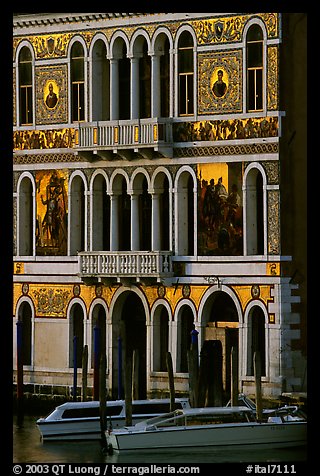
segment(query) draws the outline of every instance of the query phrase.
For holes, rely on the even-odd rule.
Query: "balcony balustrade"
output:
[[[92,154],[91,159],[95,155],[105,158],[112,159],[116,153],[124,158],[134,158],[127,154],[138,153],[143,156],[148,158],[152,157],[152,153],[157,152],[162,155],[172,157],[172,128],[171,119],[153,119],[122,120],[116,121],[102,121],[87,123],[80,123],[75,129],[75,150],[80,154]]]
[[[82,278],[117,278],[117,281],[121,281],[121,278],[133,278],[138,281],[142,278],[157,278],[158,282],[162,278],[173,277],[172,258],[172,253],[167,251],[93,251],[91,252],[79,252],[79,273]]]

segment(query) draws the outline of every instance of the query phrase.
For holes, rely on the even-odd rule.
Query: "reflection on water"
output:
[[[13,463],[135,463],[139,464],[146,463],[160,463],[164,464],[177,463],[183,464],[198,463],[265,462],[289,462],[307,461],[306,450],[302,448],[288,449],[266,450],[251,449],[245,450],[241,449],[200,451],[193,453],[178,453],[174,452],[156,453],[148,453],[118,454],[108,455],[103,453],[99,441],[83,442],[52,442],[43,444],[40,440],[40,435],[35,422],[38,417],[25,416],[22,428],[17,427],[15,418],[13,424]]]

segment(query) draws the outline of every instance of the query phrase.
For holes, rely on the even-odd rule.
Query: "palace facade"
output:
[[[18,14],[13,16],[13,170],[14,186],[13,369],[16,382],[17,324],[21,322],[24,383],[36,391],[68,392],[73,386],[75,361],[77,366],[78,384],[81,388],[83,348],[88,348],[88,386],[93,388],[96,350],[107,355],[106,379],[109,395],[117,398],[123,385],[121,357],[135,351],[138,380],[137,396],[143,398],[169,392],[166,355],[171,352],[176,393],[189,392],[188,353],[193,329],[197,331],[199,358],[203,349],[219,362],[218,371],[226,398],[231,393],[231,353],[237,353],[239,391],[254,394],[254,354],[260,352],[263,396],[278,396],[285,392],[306,392],[306,332],[307,320],[306,283],[306,15],[302,13],[83,13],[52,13],[46,14]]]

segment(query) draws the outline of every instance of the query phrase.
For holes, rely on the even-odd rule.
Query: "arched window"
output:
[[[91,224],[92,234],[92,250],[103,250],[107,251],[110,250],[110,196],[107,194],[105,178],[100,174],[95,177],[93,185],[92,204],[92,220]]]
[[[105,310],[101,304],[97,304],[94,308],[92,316],[92,333],[91,356],[91,368],[94,368],[95,364],[95,356],[99,359],[96,364],[100,365],[100,356],[106,353],[106,314]]]
[[[32,104],[33,88],[33,74],[32,57],[31,52],[29,48],[25,46],[21,50],[19,56],[19,100],[20,122],[21,125],[29,125],[33,123],[33,108]]]
[[[139,221],[140,228],[139,232],[140,240],[140,249],[146,251],[151,250],[151,196],[148,191],[148,185],[145,176],[142,182],[142,192],[139,196],[139,210],[140,214]]]
[[[169,322],[169,318],[167,309],[162,305],[157,308],[154,316],[153,331],[153,370],[162,372],[167,370],[166,359],[166,354],[168,350]]]
[[[31,366],[32,362],[32,312],[29,303],[23,302],[19,310],[19,315],[18,319],[21,326],[21,344],[22,364]]]
[[[82,178],[77,175],[72,181],[69,196],[70,194],[70,255],[76,255],[78,251],[84,251],[85,247],[85,205],[84,184]]]
[[[92,89],[91,93],[92,97],[92,121],[109,120],[110,116],[109,108],[110,98],[110,63],[106,57],[107,53],[105,43],[101,40],[97,40],[93,48],[92,57]]]
[[[263,108],[263,33],[260,27],[256,23],[249,28],[247,35],[246,52],[247,82],[247,111],[261,111]]]
[[[160,101],[161,113],[161,117],[169,117],[170,113],[170,108],[169,110],[170,102],[170,64],[169,43],[169,39],[165,36],[163,48],[164,52],[160,57],[160,84],[161,96]]]
[[[250,377],[254,375],[254,356],[255,352],[259,352],[261,365],[261,375],[264,376],[266,375],[266,369],[265,346],[265,319],[264,314],[262,310],[259,306],[255,306],[252,311],[250,315],[251,318],[249,322],[248,331],[249,332],[248,339],[248,366],[247,373]]]
[[[122,177],[122,192],[119,198],[118,222],[119,228],[119,250],[124,251],[130,251],[131,247],[131,201],[130,196],[127,192],[127,185],[126,180]]]
[[[122,54],[119,60],[119,113],[119,119],[124,120],[131,118],[130,117],[130,60],[127,56],[127,50],[125,42],[122,40],[118,40],[123,42],[122,47]]]
[[[142,50],[142,56],[139,60],[139,98],[140,102],[139,106],[140,112],[140,118],[147,118],[151,117],[151,58],[148,54],[148,46],[146,40],[144,40]]]
[[[193,321],[194,319],[192,310],[188,305],[184,305],[181,310],[178,317],[178,332],[177,355],[177,372],[188,372],[188,351],[190,350],[191,340],[191,332],[193,329]]]
[[[83,310],[80,304],[77,303],[72,306],[70,313],[70,321],[69,344],[69,367],[74,367],[75,362],[77,368],[82,368],[82,357],[84,341],[84,315]]]
[[[78,41],[72,46],[71,53],[71,98],[72,110],[71,108],[72,119],[71,117],[72,122],[77,122],[84,121],[85,117],[85,104],[84,83],[85,85],[84,76],[84,53],[82,45]]]
[[[246,255],[260,255],[264,254],[264,205],[263,178],[261,172],[257,169],[254,168],[249,171],[246,182]]]
[[[192,36],[189,32],[185,31],[180,36],[178,44],[178,66],[179,104],[178,108],[180,116],[187,115],[192,115],[194,112],[194,72],[193,49],[194,45]]]
[[[177,221],[176,219],[178,241],[177,242],[177,253],[180,255],[194,255],[194,231],[195,227],[194,202],[194,182],[190,173],[186,171],[179,176],[177,191],[176,207]]]
[[[19,217],[18,238],[18,254],[21,256],[33,256],[33,207],[32,184],[30,178],[24,177],[20,183],[19,194],[19,200],[18,204],[19,208],[18,217]],[[37,226],[37,233],[39,229]]]

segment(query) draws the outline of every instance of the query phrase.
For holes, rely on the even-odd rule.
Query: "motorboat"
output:
[[[298,407],[285,407],[270,411],[262,421],[257,421],[255,411],[246,406],[186,408],[176,410],[160,416],[148,419],[131,426],[106,431],[106,448],[109,453],[127,451],[176,451],[181,450],[186,452],[217,448],[245,447],[256,448],[276,448],[302,446],[306,445],[307,421],[305,415],[300,415]]]
[[[49,415],[44,418],[39,418],[36,422],[42,442],[67,440],[71,441],[78,440],[97,440],[101,438],[100,410],[100,401],[86,401],[84,402],[66,402],[56,407]],[[170,410],[170,398],[164,398],[162,399],[154,399],[136,400],[132,401],[132,423],[134,424],[147,418],[154,417],[166,413]],[[106,401],[106,427],[115,429],[124,426],[126,422],[126,409],[125,400]],[[190,408],[189,398],[175,398],[175,409],[183,409]]]

